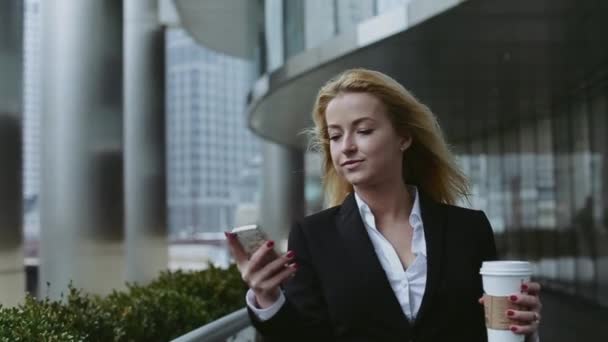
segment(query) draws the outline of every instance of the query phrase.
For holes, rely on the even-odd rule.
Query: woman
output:
[[[234,236],[227,232],[229,246],[245,281],[249,286],[247,301],[252,323],[269,341],[487,341],[481,296],[483,291],[479,271],[482,261],[496,259],[496,251],[492,230],[484,212],[454,206],[458,199],[467,194],[468,184],[448,148],[434,115],[398,83],[382,73],[361,69],[345,71],[319,90],[313,113],[315,142],[324,155],[324,189],[333,207],[305,218],[292,228],[289,239],[289,252],[280,256],[274,254],[272,240],[259,248],[249,259]],[[540,284],[531,282],[522,286],[522,291],[510,298],[522,308],[506,312],[513,321],[511,331],[526,335],[529,341],[536,340],[541,305],[538,296]]]

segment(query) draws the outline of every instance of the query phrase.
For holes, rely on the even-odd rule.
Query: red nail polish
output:
[[[272,248],[274,245],[274,241],[271,240],[266,243],[266,244],[268,248]]]
[[[523,291],[527,291],[528,290],[528,286],[525,284],[523,284],[522,283],[521,288]]]
[[[295,252],[291,251],[289,251],[286,256],[288,257],[286,258],[293,258],[295,256]]]
[[[297,270],[299,267],[300,266],[296,263],[294,263],[293,262],[292,267]]]
[[[518,297],[514,295],[512,295],[511,297],[510,295],[510,300],[514,302],[517,301]]]
[[[515,327],[511,327],[510,331],[511,330],[513,332],[517,332],[518,329]]]
[[[508,316],[513,316],[514,315],[514,311],[510,310],[508,310],[507,313]]]

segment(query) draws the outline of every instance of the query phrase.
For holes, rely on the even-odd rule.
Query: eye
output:
[[[368,135],[372,133],[373,131],[373,129],[361,129],[357,131],[357,133],[365,135]]]
[[[332,141],[334,141],[338,140],[341,136],[340,134],[333,134],[335,135],[330,135],[329,139]]]

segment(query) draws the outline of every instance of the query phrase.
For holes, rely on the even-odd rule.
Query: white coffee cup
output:
[[[526,282],[529,282],[532,273],[530,263],[526,261],[488,261],[483,263],[480,272],[482,278],[484,294],[484,303],[486,319],[486,325],[488,337],[488,342],[522,342],[526,339],[524,335],[518,335],[509,330],[510,321],[505,312],[507,309],[517,307],[508,299],[511,295],[521,293],[521,285]]]

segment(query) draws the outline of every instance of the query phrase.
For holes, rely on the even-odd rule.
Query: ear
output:
[[[412,139],[411,135],[408,134],[400,139],[400,150],[403,152],[407,150],[411,145],[412,141]]]

